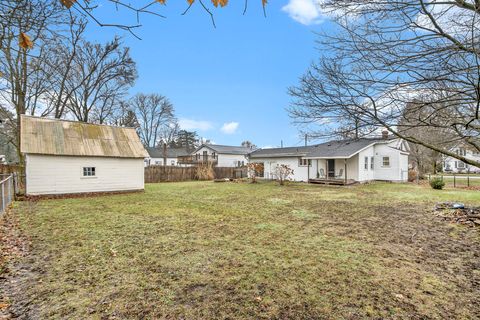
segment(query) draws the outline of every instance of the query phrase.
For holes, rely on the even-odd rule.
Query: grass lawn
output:
[[[480,205],[480,192],[455,189],[436,191],[424,186],[389,184],[381,183],[342,188],[297,184],[281,187],[271,183],[248,184],[238,183],[188,182],[148,185],[144,193],[88,198],[16,203],[14,210],[7,218],[14,221],[29,243],[27,253],[0,268],[12,280],[1,287],[10,297],[11,311],[28,319],[138,319],[355,319],[372,318],[411,319],[475,319],[480,313],[480,230],[446,223],[433,215],[431,208],[438,201],[460,201],[472,205]]]

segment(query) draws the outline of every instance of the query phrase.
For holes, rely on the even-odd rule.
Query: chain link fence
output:
[[[4,213],[7,208],[13,201],[15,196],[15,192],[14,179],[13,175],[0,175],[0,215]]]

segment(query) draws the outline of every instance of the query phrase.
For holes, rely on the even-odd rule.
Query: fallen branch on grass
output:
[[[467,207],[462,204],[456,203],[446,202],[441,203],[437,203],[434,209],[434,213],[435,211],[439,217],[452,223],[457,223],[466,225],[474,227],[475,226],[480,226],[480,207]]]

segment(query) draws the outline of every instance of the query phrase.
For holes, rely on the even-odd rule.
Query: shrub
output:
[[[197,166],[195,170],[195,178],[198,180],[213,180],[215,177],[214,168],[213,170],[213,166],[210,162]]]
[[[256,178],[259,176],[263,175],[264,170],[264,166],[263,163],[248,163],[247,166],[247,173],[252,183],[256,183],[257,182]]]
[[[280,185],[284,185],[285,181],[289,179],[292,174],[293,176],[294,170],[290,168],[290,166],[282,164],[281,165],[277,165],[274,170],[274,173],[277,178],[277,182],[278,181]]]
[[[433,189],[437,189],[440,190],[444,188],[445,184],[445,183],[442,178],[436,177],[430,180],[430,185]]]
[[[414,169],[409,169],[408,172],[408,181],[411,182],[416,182],[418,177],[418,172]]]

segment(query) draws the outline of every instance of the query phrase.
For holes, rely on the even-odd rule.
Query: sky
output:
[[[315,3],[320,0],[284,0],[270,1],[266,8],[267,17],[264,17],[260,0],[249,0],[248,12],[243,16],[243,1],[231,1],[227,7],[213,10],[216,28],[212,24],[210,17],[197,2],[185,16],[181,14],[186,8],[187,1],[177,1],[169,0],[166,6],[156,5],[156,12],[163,14],[166,18],[149,15],[140,16],[141,27],[134,31],[142,40],[116,28],[107,28],[91,23],[86,37],[92,41],[106,41],[117,35],[122,36],[124,44],[130,48],[131,55],[137,64],[139,76],[130,93],[157,93],[168,97],[174,106],[182,129],[196,131],[200,136],[211,140],[218,144],[238,145],[246,139],[261,147],[279,146],[282,140],[285,146],[303,145],[304,141],[286,111],[291,100],[287,91],[289,87],[297,84],[299,78],[319,55],[315,32],[329,32],[333,27]],[[94,15],[104,23],[136,24],[135,17],[131,11],[121,10],[117,12],[110,7],[99,7]]]

